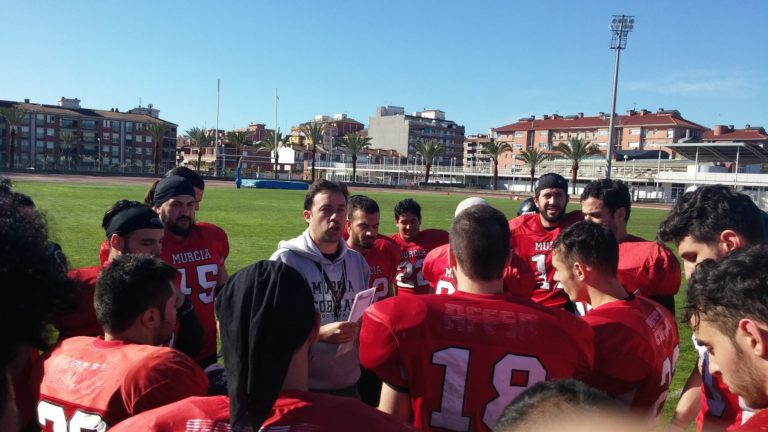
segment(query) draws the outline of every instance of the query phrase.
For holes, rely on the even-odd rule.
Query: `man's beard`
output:
[[[190,218],[186,217],[182,217],[178,219],[173,223],[167,226],[168,231],[169,231],[173,234],[178,236],[185,237],[191,232],[194,226],[194,221]],[[185,228],[178,223],[180,219],[185,219],[189,220],[189,225]]]
[[[565,214],[565,208],[561,208],[559,212],[559,213],[554,216],[549,216],[547,212],[548,212],[548,208],[541,208],[540,207],[539,212],[542,218],[549,222],[557,222],[561,220],[564,216]]]

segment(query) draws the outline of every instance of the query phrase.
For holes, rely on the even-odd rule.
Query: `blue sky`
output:
[[[0,68],[0,99],[54,104],[62,96],[80,98],[84,107],[125,110],[150,103],[161,110],[161,117],[178,124],[180,132],[194,126],[216,126],[216,80],[221,79],[220,128],[229,130],[252,121],[275,126],[274,91],[280,89],[279,124],[282,130],[320,114],[344,113],[366,124],[378,105],[402,105],[409,112],[425,109],[442,109],[448,118],[466,126],[467,134],[487,131],[529,115],[609,112],[613,61],[608,24],[612,14],[636,15],[636,26],[622,55],[617,109],[678,109],[688,119],[712,128],[713,124],[768,125],[768,2],[760,0],[726,1],[436,1],[163,1],[5,0],[0,28],[4,66]]]

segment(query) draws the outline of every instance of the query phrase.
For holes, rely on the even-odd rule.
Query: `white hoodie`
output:
[[[307,228],[302,235],[290,240],[279,242],[278,247],[269,260],[281,261],[296,269],[304,276],[314,296],[316,311],[320,314],[321,325],[347,320],[355,295],[366,288],[371,273],[363,255],[347,247],[344,241],[340,238],[338,257],[333,261],[326,259],[311,238]],[[356,385],[360,375],[357,340],[354,340],[354,349],[337,354],[341,345],[321,342],[317,342],[310,347],[309,374],[309,389],[314,390],[340,390]],[[330,282],[330,290],[326,281]]]

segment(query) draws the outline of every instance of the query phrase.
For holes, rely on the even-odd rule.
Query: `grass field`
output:
[[[242,267],[255,261],[268,258],[275,249],[278,241],[297,236],[306,226],[301,214],[304,192],[248,189],[208,188],[196,219],[218,224],[228,233],[231,249],[227,264],[230,274]],[[61,244],[73,268],[97,264],[99,246],[105,237],[100,225],[103,211],[119,199],[142,200],[146,186],[126,185],[28,181],[15,183],[17,189],[30,195],[47,216],[53,238]],[[382,210],[381,232],[388,235],[395,232],[394,217],[391,212],[396,202],[410,196],[417,200],[423,207],[423,227],[448,229],[456,204],[469,195],[451,195],[394,191],[366,192],[378,202]],[[690,328],[680,325],[681,353],[665,411],[666,418],[673,409],[682,387],[696,359],[696,355],[690,342]],[[633,209],[628,232],[649,239],[655,238],[656,229],[667,211],[653,209]],[[488,198],[489,202],[512,218],[518,206],[518,201],[500,198]],[[684,288],[677,298],[678,308],[683,295]],[[578,208],[573,203],[570,208]]]

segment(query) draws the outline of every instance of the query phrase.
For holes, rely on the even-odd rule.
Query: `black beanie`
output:
[[[138,205],[126,208],[112,216],[105,230],[108,239],[113,234],[117,234],[123,236],[140,229],[163,229],[163,226],[157,214],[151,209],[144,205]]]
[[[299,272],[282,262],[270,261],[261,261],[244,268],[232,275],[216,299],[216,314],[219,320],[222,349],[227,377],[228,394],[230,399],[230,424],[236,428],[252,427],[255,432],[269,416],[273,405],[279,395],[291,360],[296,350],[308,340],[316,321],[316,315],[313,296],[307,283]]]

